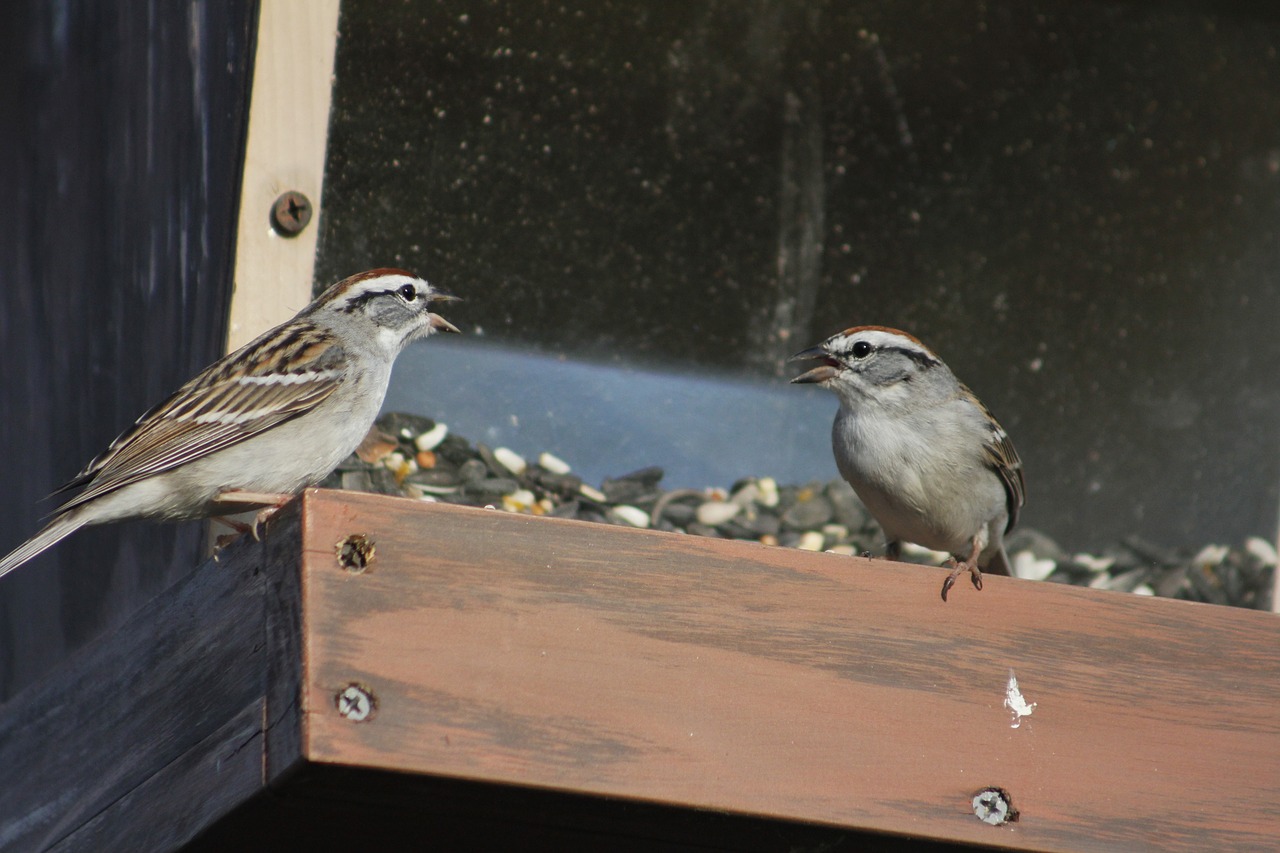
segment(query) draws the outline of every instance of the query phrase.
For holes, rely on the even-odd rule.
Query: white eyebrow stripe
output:
[[[237,384],[246,385],[293,385],[339,378],[340,373],[335,370],[326,370],[304,373],[272,374],[258,376],[254,375],[241,376],[236,379]]]
[[[866,342],[877,348],[884,347],[918,354],[936,361],[936,356],[926,347],[914,341],[904,337],[879,330],[867,330],[859,333],[851,339],[855,342],[861,340]]]

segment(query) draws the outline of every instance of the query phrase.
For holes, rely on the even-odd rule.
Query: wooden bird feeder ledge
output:
[[[945,570],[345,492],[310,491],[275,518],[263,542],[239,541],[3,708],[0,760],[5,769],[0,848],[16,850],[311,849],[825,849],[944,849],[958,843],[1024,850],[1270,850],[1280,835],[1280,619],[1265,613],[993,577],[981,592],[959,584],[945,605],[937,595]],[[1012,672],[1020,689],[1021,719],[1006,706]]]

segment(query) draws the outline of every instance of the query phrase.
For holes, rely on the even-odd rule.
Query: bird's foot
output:
[[[261,507],[255,514],[252,522],[247,524],[224,516],[216,516],[215,519],[234,529],[238,536],[249,532],[256,541],[261,541],[261,530],[264,523],[295,496],[285,493],[264,493],[240,491],[228,491],[218,495],[214,500],[216,504],[225,504],[231,512],[233,507],[241,506],[249,508]],[[224,537],[219,537],[219,548]]]
[[[221,552],[244,534],[250,531],[250,525],[244,523],[232,518],[223,516],[215,516],[210,519],[231,528],[233,532],[218,535],[214,538],[213,551],[212,557],[216,563],[219,559]]]
[[[255,541],[262,541],[261,532],[266,521],[270,519],[282,506],[274,506],[262,509],[256,513],[250,526],[252,535]]]
[[[974,587],[979,591],[983,589],[982,573],[977,563],[977,558],[981,549],[979,540],[975,537],[970,554],[967,559],[958,559],[954,554],[945,565],[953,569],[944,581],[941,592],[942,601],[946,602],[948,593],[959,576],[967,571],[970,575]]]

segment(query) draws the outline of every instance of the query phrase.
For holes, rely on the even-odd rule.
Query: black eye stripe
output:
[[[856,341],[844,353],[858,359],[865,358],[874,352],[899,353],[924,366],[933,366],[940,363],[937,359],[926,352],[916,348],[887,344],[877,347],[866,341]]]
[[[938,360],[927,353],[918,349],[904,347],[890,346],[881,348],[885,351],[891,351],[900,353],[906,356],[920,364],[926,366],[932,366],[940,363]]]
[[[368,291],[348,300],[343,310],[349,313],[362,307],[371,301],[380,297],[397,295],[401,298],[411,301],[404,293],[406,289],[411,290],[416,298],[418,292],[410,285],[405,285],[394,290],[386,290]]]

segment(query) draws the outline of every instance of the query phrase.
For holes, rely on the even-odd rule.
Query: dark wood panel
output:
[[[962,587],[947,605],[937,598],[943,570],[690,537],[351,494],[308,493],[305,518],[306,752],[315,761],[515,784],[994,845],[1049,850],[1256,849],[1280,832],[1280,621],[1267,614],[991,577],[982,592]],[[971,813],[970,796],[988,784],[1008,789],[1023,819],[1006,827],[984,826]],[[357,576],[338,567],[333,544],[349,533],[368,534],[378,549],[372,569]],[[368,686],[378,702],[373,720],[356,724],[338,715],[333,697],[350,682]],[[1010,669],[1036,711],[1015,730],[1003,702]],[[1204,797],[1230,793],[1231,808],[1205,807]]]
[[[0,552],[6,552],[36,530],[41,516],[55,505],[41,500],[73,475],[142,413],[219,355],[225,338],[257,2],[56,4],[18,0],[6,3],[0,41],[0,182],[6,199],[0,210],[0,442],[6,486],[0,493]],[[0,584],[0,700],[13,695],[69,652],[110,628],[199,562],[200,526],[127,525],[82,532]]]
[[[238,714],[136,788],[129,791],[51,849],[57,853],[100,853],[112,850],[155,851],[175,849],[258,792],[261,786],[263,706],[257,699]]]
[[[266,663],[264,722],[266,740],[262,748],[263,781],[268,784],[277,782],[300,764],[302,749],[302,680],[304,633],[299,564],[301,527],[296,505],[281,512],[271,523],[270,534],[266,537],[263,567]]]
[[[263,546],[244,541],[230,550],[219,563],[209,562],[139,611],[118,630],[82,650],[31,689],[0,707],[0,763],[10,781],[0,802],[0,850],[42,850],[63,842],[70,849],[93,849],[93,838],[143,838],[154,819],[168,823],[168,842],[131,849],[163,849],[200,828],[219,813],[261,786],[263,745],[261,737],[268,647],[264,626]],[[257,708],[253,726],[245,719],[246,708]]]
[[[938,853],[972,847],[909,838],[572,793],[328,765],[308,765],[285,786],[264,794],[219,822],[186,848],[183,853],[223,853],[230,850],[375,850],[518,851],[630,853],[740,851],[779,853],[868,850],[883,853]]]

